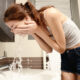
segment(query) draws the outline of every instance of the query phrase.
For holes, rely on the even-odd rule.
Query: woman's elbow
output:
[[[62,54],[65,52],[66,48],[64,47],[59,49],[59,53]]]
[[[57,51],[61,54],[63,54],[65,52],[66,48],[65,47],[63,48],[59,48],[58,50],[54,49]],[[52,53],[53,49],[44,50],[47,52],[45,53]]]
[[[50,49],[45,51],[47,52],[45,53],[52,53],[52,50],[54,49]]]

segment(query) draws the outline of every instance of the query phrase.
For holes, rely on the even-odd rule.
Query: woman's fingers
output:
[[[31,32],[27,29],[16,29],[12,31],[14,34],[32,34],[32,32]]]
[[[18,32],[22,32],[26,31],[26,32],[30,30],[28,29],[15,29],[11,31],[16,32],[14,31]]]
[[[29,33],[30,34],[34,32],[35,32],[36,26],[34,23],[33,25],[34,21],[28,21],[27,23],[27,20],[25,25],[20,25],[15,28],[12,28],[11,31],[12,32],[16,34],[25,34]]]
[[[19,33],[29,33],[27,32],[31,29],[30,28],[18,27],[15,29],[11,29],[11,32],[18,34]]]
[[[26,25],[20,25],[16,28],[19,29],[26,29],[34,26],[32,25],[34,24],[30,24]]]
[[[13,31],[13,33],[18,34],[28,34],[28,31],[15,31],[17,30]]]
[[[18,29],[22,29],[31,27],[28,25],[20,25],[16,28]]]
[[[28,24],[33,24],[35,22],[33,21],[26,21],[23,23]]]

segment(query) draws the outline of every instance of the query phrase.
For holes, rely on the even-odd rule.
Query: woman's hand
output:
[[[25,20],[24,25],[20,25],[12,29],[11,28],[11,32],[15,33],[16,34],[24,34],[22,35],[27,34],[31,34],[36,33],[36,32],[38,28],[38,26],[35,21],[26,21]]]

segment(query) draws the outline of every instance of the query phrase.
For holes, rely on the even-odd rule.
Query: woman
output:
[[[4,18],[4,20],[6,24],[11,30],[13,33],[23,35],[29,34],[33,36],[43,50],[44,50],[48,53],[52,52],[52,50],[53,48],[60,53],[61,53],[61,60],[62,60],[61,64],[62,76],[62,80],[80,80],[80,35],[79,37],[80,32],[78,28],[74,22],[58,10],[53,6],[49,6],[41,8],[40,10],[36,10],[34,6],[29,2],[29,1],[24,4],[25,5],[19,4],[14,4],[9,7],[5,13]]]

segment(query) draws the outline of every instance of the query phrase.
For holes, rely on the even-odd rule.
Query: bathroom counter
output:
[[[49,70],[35,69],[24,69],[20,72],[14,71],[15,72],[11,71],[4,71],[0,72],[0,80],[60,80],[60,75],[53,74],[53,72]]]

